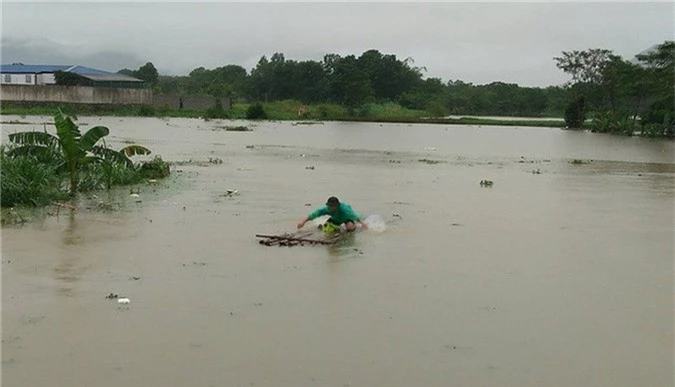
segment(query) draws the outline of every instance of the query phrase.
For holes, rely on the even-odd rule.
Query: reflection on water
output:
[[[71,296],[75,295],[76,282],[79,281],[86,268],[79,266],[83,258],[80,252],[73,249],[83,244],[84,238],[79,231],[77,217],[74,210],[70,209],[66,218],[67,225],[63,231],[62,241],[63,246],[57,247],[57,250],[59,259],[58,263],[54,269],[54,278],[60,282],[56,290],[58,294],[66,296]]]
[[[75,211],[71,209],[67,217],[67,226],[63,233],[63,244],[67,246],[72,245],[79,245],[84,243],[84,237],[78,233],[77,226],[77,222],[75,214]]]
[[[356,246],[356,234],[358,232],[347,233],[342,237],[340,241],[334,244],[327,246],[327,250],[332,262],[336,262],[348,258],[354,257],[358,254],[359,250]]]

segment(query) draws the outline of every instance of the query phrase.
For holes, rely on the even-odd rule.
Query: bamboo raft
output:
[[[296,246],[304,246],[305,244],[314,245],[331,245],[337,242],[341,239],[342,235],[343,234],[337,233],[333,235],[328,235],[322,232],[318,236],[313,232],[302,232],[298,233],[287,233],[271,235],[263,234],[256,234],[255,236],[260,239],[259,243],[266,246],[285,246],[289,247]]]

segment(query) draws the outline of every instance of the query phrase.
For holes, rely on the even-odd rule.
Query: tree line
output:
[[[153,88],[156,93],[175,94],[203,94],[218,97],[228,96],[235,102],[253,103],[286,100],[296,100],[304,104],[333,103],[354,109],[368,103],[393,102],[410,109],[424,110],[435,116],[455,114],[526,116],[561,116],[567,102],[567,91],[562,87],[553,86],[545,88],[521,87],[516,84],[496,82],[485,85],[476,85],[458,80],[443,81],[438,78],[424,78],[425,68],[416,66],[411,58],[400,59],[395,55],[381,53],[377,50],[368,50],[359,56],[328,54],[321,61],[309,60],[299,61],[288,59],[281,53],[275,53],[270,57],[262,56],[255,67],[249,72],[241,66],[232,64],[212,69],[201,67],[194,69],[186,76],[174,76],[158,75],[151,62],[136,70],[123,69],[119,72],[146,80]]]
[[[363,52],[360,56],[328,54],[321,61],[288,59],[281,53],[275,53],[269,58],[262,56],[255,67],[249,72],[241,66],[232,64],[210,69],[200,67],[193,70],[186,76],[161,76],[150,61],[137,70],[124,69],[120,72],[146,80],[156,93],[177,94],[204,94],[220,97],[229,96],[232,101],[250,103],[294,100],[306,104],[332,103],[355,109],[369,103],[394,102],[406,108],[425,111],[434,116],[453,115],[539,116],[564,116],[568,127],[577,128],[588,126],[587,119],[592,119],[591,129],[595,131],[630,134],[636,132],[657,136],[673,136],[673,97],[675,45],[672,41],[666,41],[647,53],[635,57],[632,61],[626,60],[608,50],[598,49],[564,52],[553,59],[557,67],[573,77],[565,85],[544,87],[523,87],[516,84],[500,82],[479,85],[451,79],[445,82],[439,78],[423,77],[427,69],[415,65],[411,58],[401,59],[392,54],[385,54],[373,49]]]
[[[666,41],[636,56],[632,62],[615,55],[611,50],[599,49],[590,49],[583,51],[562,52],[562,56],[554,58],[557,66],[573,77],[566,86],[570,93],[570,101],[565,111],[565,119],[569,127],[580,128],[588,117],[592,117],[591,130],[599,132],[605,132],[631,135],[637,132],[647,136],[675,136],[675,41]]]

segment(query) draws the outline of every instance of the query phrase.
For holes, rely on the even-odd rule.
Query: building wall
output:
[[[52,85],[56,83],[55,77],[54,73],[42,73],[36,75],[37,78],[35,83],[38,85],[52,84]]]
[[[31,86],[21,85],[3,84],[0,90],[0,100],[5,101],[36,102],[52,102],[96,104],[133,105],[152,104],[152,92],[146,89],[101,88],[74,86],[39,85]]]
[[[1,84],[6,85],[6,84],[23,85],[31,85],[35,83],[35,74],[1,74],[0,78]]]

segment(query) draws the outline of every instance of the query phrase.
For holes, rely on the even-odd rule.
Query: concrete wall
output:
[[[133,105],[151,104],[153,99],[152,92],[146,89],[101,88],[78,86],[34,85],[31,86],[3,84],[0,90],[0,100],[5,101],[36,102],[52,102],[96,104]]]
[[[174,110],[180,109],[181,105],[180,96],[176,95],[154,94],[152,102],[153,107],[161,109],[164,108],[168,108]]]
[[[182,96],[183,104],[183,109],[194,110],[204,110],[213,106],[215,102],[215,98],[211,96],[190,95]]]
[[[156,108],[167,108],[175,110],[181,109],[194,110],[204,110],[213,106],[215,101],[214,97],[201,95],[188,95],[184,96],[159,94],[155,95],[148,89],[99,88],[80,86],[33,85],[2,84],[0,88],[0,100],[4,102],[46,102],[112,105],[151,105]],[[231,106],[229,98],[225,97],[220,100],[224,110],[229,110]],[[21,76],[25,81],[25,76]]]

